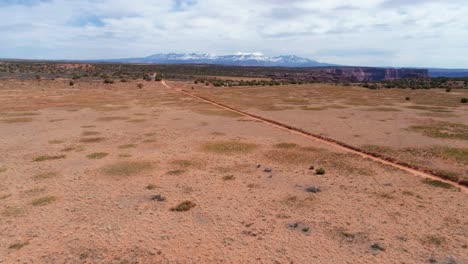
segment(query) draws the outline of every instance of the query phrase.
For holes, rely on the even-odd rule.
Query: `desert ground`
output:
[[[0,263],[468,263],[468,197],[465,187],[425,178],[319,142],[201,101],[177,91],[182,88],[238,108],[359,146],[379,151],[433,168],[449,172],[455,182],[467,177],[467,139],[468,109],[456,100],[468,91],[457,90],[447,93],[441,90],[376,90],[320,84],[304,85],[296,88],[260,87],[213,88],[186,82],[167,81],[168,87],[159,82],[143,82],[143,89],[137,89],[137,81],[109,84],[76,81],[72,87],[67,79],[51,80],[1,80],[0,88]]]
[[[421,90],[399,89],[388,89],[370,90],[359,87],[345,87],[328,84],[299,85],[301,86],[215,88],[195,85],[194,93],[250,113],[285,123],[373,152],[382,154],[412,163],[439,173],[455,181],[468,181],[468,105],[460,103],[460,98],[468,97],[468,89],[455,89],[449,92],[442,89]],[[191,91],[192,84],[175,83]]]

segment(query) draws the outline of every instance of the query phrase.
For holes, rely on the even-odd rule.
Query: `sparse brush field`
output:
[[[356,86],[339,86],[331,84],[308,84],[308,85],[261,87],[228,87],[220,89],[199,85],[192,91],[196,94],[256,115],[277,121],[363,149],[413,163],[420,167],[432,170],[448,179],[458,181],[468,181],[467,157],[468,143],[468,105],[461,103],[460,98],[468,96],[468,89],[452,89],[450,94],[443,89],[420,90],[398,89],[383,89],[371,90]],[[284,142],[276,144],[278,149],[293,149],[293,145]],[[274,153],[269,156],[281,156]]]
[[[467,234],[468,197],[466,190],[436,179],[426,179],[264,123],[228,111],[195,99],[164,86],[162,82],[144,82],[123,76],[126,80],[112,83],[74,78],[72,87],[69,79],[43,80],[0,80],[0,139],[0,183],[0,262],[9,263],[437,263],[468,263]],[[165,81],[172,88],[183,88],[234,107],[360,147],[444,172],[455,180],[465,179],[467,171],[467,106],[460,103],[460,97],[468,97],[467,91],[454,89],[449,93],[437,90],[374,90],[325,84],[215,88],[189,81]]]

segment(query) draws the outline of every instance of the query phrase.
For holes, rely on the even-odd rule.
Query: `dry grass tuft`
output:
[[[47,179],[58,177],[60,175],[56,172],[45,172],[47,173],[42,173],[34,176],[33,178],[38,180],[42,180]]]
[[[95,137],[93,138],[84,138],[80,139],[80,141],[78,142],[85,143],[97,143],[101,142],[105,140],[105,138],[99,137]]]
[[[274,162],[282,164],[297,164],[295,165],[304,164],[309,164],[314,161],[317,156],[315,153],[311,152],[307,152],[294,149],[274,149],[276,150],[271,150],[267,152],[264,154],[267,159],[273,162]]]
[[[298,147],[298,145],[294,143],[289,143],[281,142],[283,143],[279,143],[273,146],[276,148],[285,149],[290,149]]]
[[[3,210],[1,214],[2,216],[7,217],[11,217],[11,218],[23,216],[26,214],[26,210],[20,207],[15,206],[13,207],[8,207]]]
[[[148,121],[145,119],[131,119],[133,120],[129,120],[126,122],[131,123],[143,123]]]
[[[50,144],[61,144],[65,142],[66,141],[58,140],[51,140],[47,142]]]
[[[134,148],[138,145],[134,144],[124,144],[126,145],[121,145],[117,147],[120,149],[125,149]]]
[[[112,116],[108,117],[101,117],[96,120],[98,121],[102,121],[107,122],[112,121],[123,120],[127,120],[128,118],[128,117]]]
[[[426,136],[435,138],[458,139],[464,140],[468,140],[468,125],[455,123],[445,122],[437,122],[430,125],[423,125],[411,126],[408,130],[418,132]]]
[[[158,188],[158,186],[154,184],[148,184],[145,188],[149,190],[153,190],[157,188]]]
[[[167,172],[168,175],[181,175],[185,173],[186,171],[184,170],[178,169],[176,170],[172,170]]]
[[[196,204],[190,201],[185,201],[172,208],[171,207],[171,211],[175,211],[180,212],[188,211],[192,208],[196,206]]]
[[[152,162],[144,161],[124,161],[109,165],[108,165],[102,168],[102,172],[107,175],[112,176],[122,177],[133,176],[143,172],[151,170],[153,168],[153,164]]]
[[[53,160],[63,159],[66,158],[66,155],[51,155],[53,156],[46,155],[42,155],[44,156],[40,156],[33,159],[33,161],[38,162]]]
[[[86,156],[89,159],[101,159],[106,157],[110,154],[102,152],[96,152],[98,153],[93,153]]]
[[[426,244],[438,246],[440,246],[445,243],[446,239],[443,237],[435,235],[426,235],[422,240],[423,243]]]
[[[423,180],[423,184],[424,183],[431,186],[441,188],[447,189],[451,189],[455,187],[454,186],[448,183],[443,182],[438,180],[428,179]]]
[[[170,162],[171,164],[172,165],[183,168],[187,168],[192,166],[195,164],[191,161],[187,160],[174,160]]]
[[[231,180],[235,180],[235,176],[233,175],[227,175],[223,177],[223,180],[227,181]]]
[[[210,142],[203,145],[202,148],[205,151],[220,154],[230,154],[243,153],[247,153],[251,152],[258,147],[256,144],[250,143],[246,143],[235,141],[216,141],[214,142]]]
[[[18,250],[24,247],[25,246],[29,245],[29,241],[25,241],[27,242],[19,242],[12,244],[7,248],[9,249],[13,249]]]
[[[101,134],[100,132],[92,131],[86,131],[82,133],[82,136],[95,136]]]
[[[57,197],[53,196],[46,196],[39,198],[32,201],[31,204],[34,206],[42,206],[50,204],[57,200]]]
[[[0,173],[3,173],[7,171],[7,168],[5,167],[0,167]]]
[[[32,118],[26,117],[19,117],[15,118],[11,118],[3,119],[0,120],[1,122],[10,124],[17,123],[25,123],[32,122],[33,120]]]
[[[84,150],[83,146],[71,146],[67,147],[61,150],[63,152],[68,152],[75,151],[77,152],[84,151]]]

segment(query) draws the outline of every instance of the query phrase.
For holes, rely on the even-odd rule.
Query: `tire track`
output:
[[[274,127],[294,133],[314,140],[329,146],[351,153],[357,154],[362,157],[403,170],[417,176],[447,183],[455,186],[465,191],[468,191],[468,181],[464,181],[458,182],[445,179],[444,176],[426,168],[424,168],[390,157],[380,154],[370,152],[337,140],[313,133],[273,120],[256,115],[248,113],[215,101],[205,97],[194,94],[182,89],[175,89],[171,87],[163,80],[162,85],[169,89],[172,89],[184,94],[226,110],[240,114],[254,120],[260,121]]]

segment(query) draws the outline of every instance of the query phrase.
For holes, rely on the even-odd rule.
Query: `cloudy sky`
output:
[[[332,0],[151,0],[0,0],[0,57],[7,58],[58,59],[82,59],[140,57],[156,53],[182,52],[212,53],[218,55],[231,54],[239,52],[260,52],[267,55],[298,55],[325,62],[350,65],[387,66],[460,67],[468,68],[468,0],[364,0],[356,1]]]

